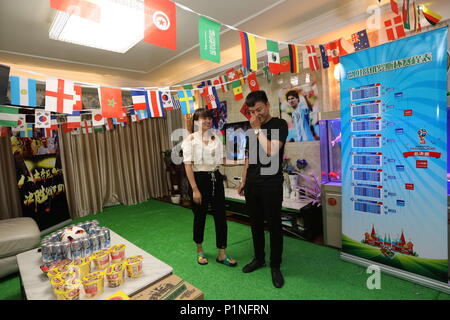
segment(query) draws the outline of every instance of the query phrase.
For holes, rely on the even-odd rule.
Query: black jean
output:
[[[268,224],[270,235],[270,266],[274,268],[279,268],[282,261],[283,239],[281,213],[283,194],[282,184],[264,185],[258,185],[247,183],[244,190],[245,194],[247,211],[250,217],[251,226],[253,241],[255,258],[260,262],[265,262],[265,248],[264,225],[264,219]]]
[[[218,170],[214,172],[194,172],[195,181],[202,197],[202,201],[200,205],[192,201],[192,210],[194,214],[193,239],[195,243],[199,244],[203,243],[206,218],[209,205],[211,205],[215,225],[216,241],[217,248],[221,249],[225,249],[227,245],[227,224],[225,212],[225,195],[223,181],[223,177]],[[190,195],[192,200],[192,188],[189,186]]]

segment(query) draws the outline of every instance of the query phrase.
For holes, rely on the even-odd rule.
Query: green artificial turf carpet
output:
[[[227,253],[238,261],[238,266],[233,268],[222,265],[215,261],[216,256],[214,224],[212,216],[208,216],[205,231],[205,241],[203,246],[210,263],[204,266],[198,265],[196,261],[196,247],[192,239],[193,215],[191,210],[178,206],[155,200],[150,200],[136,205],[109,207],[101,213],[74,220],[73,223],[86,220],[98,219],[100,224],[109,228],[144,250],[173,267],[173,273],[179,276],[204,292],[205,299],[214,300],[221,299],[254,300],[265,299],[269,300],[352,299],[364,300],[371,299],[389,300],[396,299],[421,299],[434,300],[443,299],[450,300],[450,295],[381,273],[381,289],[368,290],[366,283],[369,276],[365,268],[341,260],[339,250],[284,236],[283,262],[281,269],[285,278],[285,286],[279,290],[274,287],[271,280],[270,267],[266,267],[249,274],[242,273],[242,267],[253,259],[253,249],[250,226],[228,220],[228,244]],[[21,299],[19,275],[15,274],[0,280],[0,299]],[[269,236],[266,231],[266,261],[269,266]]]

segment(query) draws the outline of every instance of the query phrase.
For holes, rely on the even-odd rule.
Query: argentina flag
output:
[[[10,85],[11,91],[10,89],[11,103],[13,105],[18,105],[25,106],[36,107],[36,79],[30,79],[22,77],[14,76],[10,76]]]

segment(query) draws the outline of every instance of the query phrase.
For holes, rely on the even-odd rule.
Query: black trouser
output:
[[[215,224],[216,242],[217,249],[225,249],[227,245],[227,224],[225,212],[225,195],[222,175],[218,170],[214,172],[194,172],[195,181],[202,197],[202,200],[200,205],[192,201],[192,208],[194,215],[193,239],[195,243],[199,244],[203,243],[206,218],[208,210],[208,205],[211,204]],[[190,196],[192,200],[192,189],[189,185]]]
[[[244,190],[245,194],[247,211],[250,217],[253,240],[255,258],[260,262],[265,262],[265,248],[264,225],[264,219],[268,223],[270,235],[270,267],[279,268],[282,260],[283,240],[281,213],[283,194],[282,184],[264,185],[257,185],[247,183]]]

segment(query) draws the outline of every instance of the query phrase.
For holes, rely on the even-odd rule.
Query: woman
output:
[[[197,245],[197,262],[201,265],[206,265],[208,262],[202,246],[207,211],[210,203],[214,217],[216,237],[216,245],[218,249],[218,256],[215,261],[228,266],[236,266],[237,262],[226,254],[225,250],[227,245],[227,224],[225,214],[225,196],[223,182],[223,177],[218,169],[223,162],[223,145],[218,137],[211,132],[212,119],[212,115],[210,111],[204,108],[200,108],[195,111],[193,118],[192,134],[188,135],[182,143],[183,156],[183,160],[190,186],[190,192],[192,200],[192,208],[194,215],[194,241]]]

